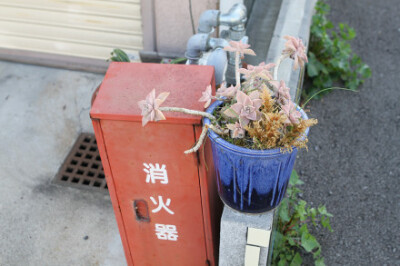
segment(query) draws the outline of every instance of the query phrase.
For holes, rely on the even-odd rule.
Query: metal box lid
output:
[[[122,120],[129,121],[141,121],[142,117],[138,102],[145,99],[152,89],[156,89],[156,97],[162,92],[170,92],[170,94],[162,106],[169,107],[181,107],[196,110],[204,110],[204,103],[198,101],[209,84],[211,84],[215,91],[214,70],[213,66],[183,65],[160,64],[148,63],[134,63],[112,62],[109,67],[92,106],[90,113],[92,119]],[[156,123],[195,124],[201,124],[201,117],[174,112],[164,112],[166,119]]]

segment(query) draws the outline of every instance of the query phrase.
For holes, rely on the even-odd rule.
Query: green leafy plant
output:
[[[305,97],[315,93],[326,88],[331,87],[337,82],[343,82],[344,86],[351,90],[355,90],[363,83],[365,79],[371,76],[371,71],[367,64],[363,63],[360,57],[353,52],[351,48],[350,41],[355,38],[356,34],[354,29],[343,23],[339,23],[337,32],[333,24],[326,16],[330,10],[330,6],[323,1],[319,0],[315,8],[316,12],[312,19],[312,24],[310,30],[310,39],[308,55],[307,74],[312,84],[303,91]],[[327,90],[317,96],[317,98],[330,91]]]
[[[187,60],[187,58],[183,57],[178,57],[180,58],[170,59],[166,59],[168,58],[161,60],[161,64],[185,64]]]
[[[118,62],[130,62],[129,56],[122,50],[117,48],[118,49],[114,49],[111,53],[111,58],[110,56],[109,61]]]
[[[330,221],[331,214],[327,212],[326,208],[323,204],[317,208],[309,207],[306,201],[299,198],[299,193],[303,192],[296,186],[303,184],[295,170],[293,170],[287,191],[287,197],[281,203],[278,213],[277,229],[275,235],[274,246],[272,258],[272,265],[284,266],[287,265],[293,266],[302,264],[302,254],[311,253],[314,259],[315,265],[319,266],[324,265],[324,259],[321,255],[321,246],[315,237],[309,232],[309,226],[317,227],[319,223],[325,228],[332,232]]]

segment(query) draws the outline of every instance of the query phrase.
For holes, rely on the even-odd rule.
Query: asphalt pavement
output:
[[[357,31],[357,37],[352,43],[352,48],[372,68],[372,77],[355,93],[344,91],[335,91],[325,96],[320,100],[314,100],[307,106],[311,110],[310,116],[318,119],[320,123],[311,129],[309,137],[309,152],[302,151],[295,167],[306,184],[302,186],[304,199],[315,206],[319,204],[326,204],[327,209],[335,216],[330,220],[334,233],[317,229],[317,237],[322,245],[326,265],[400,265],[400,193],[400,77],[399,73],[400,51],[400,4],[398,0],[386,0],[382,1],[364,0],[353,1],[337,0],[328,2],[332,8],[330,19],[335,23],[346,22]]]

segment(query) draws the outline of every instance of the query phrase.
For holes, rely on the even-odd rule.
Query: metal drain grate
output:
[[[94,189],[102,191],[106,191],[108,190],[103,169],[94,134],[86,133],[82,133],[77,140],[53,181],[53,183],[75,187]]]

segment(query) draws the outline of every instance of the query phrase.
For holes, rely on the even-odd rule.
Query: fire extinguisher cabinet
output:
[[[145,99],[152,89],[156,89],[156,95],[167,90],[171,93],[162,106],[179,107],[202,110],[203,104],[197,101],[209,83],[215,90],[214,67],[139,63],[111,63],[94,101],[90,112],[105,174],[128,265],[215,265],[217,257],[218,235],[221,205],[217,195],[210,146],[208,142],[198,153],[185,155],[184,151],[191,148],[201,133],[201,118],[180,113],[164,113],[167,119],[159,122],[150,122],[143,128],[141,121],[141,111],[138,106],[139,101]]]

